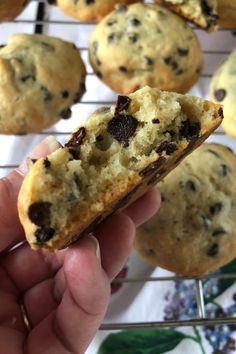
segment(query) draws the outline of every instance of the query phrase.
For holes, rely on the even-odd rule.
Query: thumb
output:
[[[0,179],[0,193],[1,197],[0,202],[0,223],[1,227],[0,242],[0,253],[10,248],[15,244],[23,240],[23,230],[20,224],[18,216],[17,205],[17,199],[19,190],[23,180],[24,175],[27,173],[30,160],[45,156],[56,149],[60,146],[54,137],[49,136],[33,149],[33,150],[17,169],[13,171],[5,177]]]

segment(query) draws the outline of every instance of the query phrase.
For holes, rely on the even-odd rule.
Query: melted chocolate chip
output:
[[[211,205],[209,209],[211,214],[213,215],[218,213],[222,210],[223,204],[219,202],[216,203],[212,205]]]
[[[187,56],[189,52],[189,49],[185,48],[177,48],[178,54],[181,56]]]
[[[71,138],[70,139],[65,145],[67,147],[77,147],[81,145],[85,136],[86,136],[86,129],[83,127],[82,126],[79,130],[73,133]]]
[[[48,169],[51,167],[51,162],[47,159],[49,158],[45,158],[43,162],[45,168]]]
[[[141,186],[139,185],[138,185],[134,187],[129,193],[119,200],[115,207],[114,206],[114,211],[115,211],[124,207],[127,205],[131,198],[139,188]]]
[[[96,141],[99,142],[104,140],[103,136],[100,134],[96,137]]]
[[[163,141],[156,149],[155,151],[159,154],[163,153],[161,152],[166,152],[167,155],[171,155],[173,152],[177,150],[177,148],[176,144],[171,142],[165,141]]]
[[[214,230],[212,233],[212,235],[213,237],[218,236],[225,234],[227,234],[227,232],[222,228],[221,228]]]
[[[214,91],[214,96],[216,99],[216,100],[220,102],[223,101],[226,95],[226,90],[224,89],[218,89]]]
[[[49,202],[36,202],[32,204],[31,204],[28,210],[28,214],[29,218],[35,225],[39,226],[43,226],[49,223],[50,221],[50,211],[52,204]]]
[[[38,244],[42,244],[48,241],[53,237],[55,233],[55,229],[48,227],[42,226],[42,227],[36,230],[35,233],[35,234],[37,241]]]
[[[191,122],[188,118],[186,121],[182,122],[182,125],[180,129],[180,135],[185,138],[189,140],[194,137],[198,137],[199,136],[200,128],[200,123],[198,122]]]
[[[153,118],[155,119],[152,119],[152,123],[155,124],[159,124],[160,122],[161,121],[157,118]]]
[[[219,252],[219,245],[217,243],[213,243],[211,247],[207,250],[207,255],[211,257],[212,257],[216,256]]]
[[[166,160],[166,158],[162,156],[160,157],[155,161],[151,163],[151,164],[141,171],[139,173],[140,176],[145,177],[149,176],[157,170],[159,166],[160,167]]]
[[[79,151],[72,148],[67,149],[69,150],[69,152],[72,156],[74,160],[80,160],[80,152]]]
[[[115,116],[118,115],[124,111],[126,111],[128,109],[131,102],[131,99],[127,96],[123,96],[119,95],[116,103],[115,112]]]
[[[108,123],[107,129],[108,131],[117,141],[122,142],[126,142],[130,137],[134,135],[135,132],[138,125],[138,123],[137,119],[132,116],[128,114],[118,114],[120,115],[115,115]]]

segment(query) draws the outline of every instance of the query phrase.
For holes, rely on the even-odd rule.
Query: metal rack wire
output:
[[[132,284],[136,283],[155,282],[177,281],[180,280],[194,280],[195,284],[195,293],[198,312],[197,317],[187,320],[170,321],[162,320],[164,321],[121,323],[107,323],[102,325],[100,329],[103,330],[111,330],[135,328],[160,327],[192,326],[201,325],[230,324],[236,324],[236,318],[232,317],[220,317],[212,319],[207,317],[204,302],[203,281],[207,279],[217,278],[218,279],[236,279],[236,273],[222,274],[209,274],[202,278],[191,278],[178,276],[156,277],[121,278],[116,278],[113,283],[128,283]],[[37,7],[34,19],[30,19],[18,18],[10,23],[19,24],[33,25],[33,33],[45,33],[45,27],[49,24],[71,26],[94,26],[90,23],[82,23],[73,19],[63,20],[51,19],[50,21],[47,17],[47,6],[50,6],[44,1],[32,0],[32,3],[36,3]],[[211,49],[205,49],[204,52],[205,56],[215,56],[213,55],[227,56],[233,48],[219,50]],[[89,100],[84,100],[79,104],[88,106],[95,105],[108,105],[113,103],[116,101],[93,100],[87,99]],[[69,135],[71,132],[60,129],[58,130],[51,129],[40,133],[37,135],[46,135],[51,134],[65,136]],[[18,164],[9,162],[8,163],[0,164],[0,170],[6,171],[6,172],[18,166]],[[212,72],[203,72],[200,78],[208,79],[212,76]],[[236,36],[236,31],[225,29],[219,29],[219,32],[231,32],[232,36]],[[213,134],[216,136],[224,136],[224,132],[220,129]],[[88,48],[82,44],[78,48],[83,52],[87,52]],[[93,77],[94,73],[88,67],[88,77]],[[0,26],[7,26],[7,23]],[[0,38],[1,36],[1,29],[0,31]]]

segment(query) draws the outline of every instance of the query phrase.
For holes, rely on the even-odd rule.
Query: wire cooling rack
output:
[[[116,95],[105,86],[99,80],[93,73],[88,61],[88,52],[87,43],[89,34],[94,26],[92,23],[83,23],[68,17],[61,14],[59,9],[49,6],[46,2],[42,1],[32,0],[23,14],[13,21],[6,23],[0,24],[0,40],[3,44],[10,35],[16,32],[39,33],[54,35],[76,42],[77,47],[80,48],[81,54],[86,64],[88,73],[86,81],[87,87],[87,92],[80,103],[73,107],[73,114],[69,124],[62,121],[49,129],[34,135],[24,136],[0,136],[0,151],[2,151],[11,144],[13,152],[5,159],[5,153],[0,152],[0,176],[4,176],[19,164],[28,151],[29,147],[28,145],[29,141],[40,141],[43,135],[47,135],[52,134],[60,137],[62,141],[66,139],[77,124],[76,115],[81,116],[81,110],[83,113],[83,119],[89,116],[98,106],[109,105],[115,102]],[[100,330],[111,330],[135,328],[189,326],[204,325],[227,324],[236,324],[236,318],[232,317],[219,317],[211,318],[207,317],[204,301],[203,281],[214,278],[221,279],[236,279],[236,273],[224,274],[218,274],[209,274],[202,278],[192,278],[176,276],[147,277],[127,278],[116,278],[113,283],[128,283],[132,284],[136,283],[176,281],[189,279],[194,280],[196,301],[197,305],[197,315],[187,320],[169,321],[135,322],[129,323],[125,322],[121,323],[103,323]],[[228,56],[233,49],[236,41],[236,29],[226,29],[220,28],[215,34],[208,34],[201,30],[194,28],[202,44],[205,58],[205,67],[198,83],[198,88],[194,87],[189,93],[199,95],[199,88],[203,97],[208,98],[207,86],[212,75],[219,63],[223,59]],[[236,151],[236,141],[226,136],[220,127],[208,140],[226,144]],[[19,145],[20,140],[22,143],[22,151],[15,152],[14,147]]]

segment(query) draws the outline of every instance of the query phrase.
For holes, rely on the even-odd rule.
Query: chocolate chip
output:
[[[221,106],[218,111],[218,115],[223,119],[224,118],[223,109]]]
[[[175,74],[178,75],[180,75],[184,73],[184,70],[182,68],[178,68],[180,69],[176,70]]]
[[[44,101],[46,102],[52,100],[53,96],[51,92],[44,86],[41,86],[40,89],[42,91],[44,95]]]
[[[188,180],[187,182],[186,180],[185,187],[186,189],[192,191],[194,191],[194,193],[197,189],[195,184],[192,180]]]
[[[123,4],[119,4],[115,6],[115,7],[116,12],[123,13],[121,12],[126,12],[127,8],[127,6]]]
[[[124,73],[127,73],[128,71],[127,67],[123,66],[120,66],[118,67],[119,71],[120,71]]]
[[[108,43],[111,43],[115,41],[116,37],[116,33],[112,32],[114,33],[109,34],[107,38]]]
[[[227,165],[223,164],[220,165],[220,166],[222,170],[222,173],[224,177],[228,175],[228,174],[231,170],[230,169]]]
[[[106,22],[107,27],[108,26],[111,26],[116,23],[118,22],[114,19],[110,19],[110,20]]]
[[[52,204],[49,202],[36,202],[32,204],[31,204],[28,210],[28,215],[30,220],[35,224],[39,226],[42,226],[48,224],[50,221],[50,211]]]
[[[207,255],[211,257],[212,257],[216,256],[219,252],[219,245],[217,243],[213,243],[211,247],[207,250]]]
[[[212,235],[213,237],[225,234],[227,234],[227,233],[224,229],[220,228],[215,230],[212,232]]]
[[[65,99],[69,97],[69,92],[66,90],[62,91],[61,94],[62,98],[66,98]]]
[[[134,187],[131,191],[118,201],[118,202],[114,208],[114,212],[115,211],[122,208],[127,205],[131,198],[139,188],[141,186],[139,185],[138,185]]]
[[[130,35],[129,33],[128,38],[131,43],[136,43],[138,40],[138,36],[139,38],[138,34],[134,33],[131,34]]]
[[[48,169],[50,168],[51,164],[51,162],[47,159],[49,158],[45,158],[43,162],[45,168]]]
[[[216,100],[220,102],[223,101],[226,95],[226,90],[224,89],[218,89],[214,91],[214,96],[216,99]]]
[[[64,119],[69,119],[71,116],[72,112],[70,108],[66,108],[60,112],[60,116]]]
[[[151,164],[141,171],[139,173],[140,176],[145,177],[149,176],[153,173],[158,169],[158,167],[162,166],[163,164],[166,160],[166,158],[162,156],[160,157],[155,161],[151,163]]]
[[[159,124],[160,122],[161,121],[157,118],[153,118],[155,119],[152,119],[152,123],[155,124]]]
[[[90,5],[95,3],[95,0],[85,0],[86,5]]]
[[[128,114],[121,114],[113,117],[108,123],[107,129],[108,131],[117,141],[122,142],[126,142],[130,137],[134,135],[135,132],[138,125],[138,123],[137,119],[132,116]]]
[[[167,155],[171,155],[173,152],[177,150],[177,148],[176,144],[171,142],[165,141],[163,141],[156,149],[155,151],[159,154],[163,153],[161,152],[166,152]]]
[[[104,140],[103,136],[100,134],[95,138],[97,139],[95,140],[99,142]]]
[[[220,158],[220,155],[213,150],[211,149],[209,149],[205,150],[218,158]]]
[[[26,75],[21,77],[20,76],[20,80],[23,82],[25,82],[29,80],[35,81],[36,80],[34,75]]]
[[[141,25],[141,21],[136,18],[132,18],[134,19],[131,19],[131,24],[136,27]]]
[[[147,56],[144,56],[145,63],[146,65],[150,65],[150,66],[154,64],[154,60]]]
[[[38,244],[42,244],[48,241],[53,237],[55,233],[55,229],[48,227],[42,226],[41,228],[36,230],[34,234],[35,234],[37,241]]]
[[[103,77],[101,72],[100,71],[96,71],[96,75],[100,78],[102,78]]]
[[[223,204],[220,202],[218,202],[216,203],[212,205],[211,205],[209,209],[211,214],[213,215],[218,213],[222,210]]]
[[[34,164],[37,160],[38,159],[35,159],[31,158],[32,163]]]
[[[79,130],[73,133],[71,138],[70,139],[65,145],[67,147],[77,147],[81,145],[85,136],[86,136],[86,129],[84,127],[80,127]]]
[[[183,137],[189,140],[194,137],[198,137],[199,135],[200,127],[200,123],[198,122],[192,122],[188,119],[182,123],[180,130],[180,134],[182,138]]]
[[[127,96],[123,96],[119,95],[116,103],[115,111],[115,115],[118,115],[124,111],[126,111],[128,109],[131,102],[131,99]]]
[[[80,160],[80,151],[76,150],[72,148],[67,149],[69,150],[69,152],[72,156],[74,160]]]
[[[187,56],[189,52],[189,49],[185,48],[177,48],[178,54],[181,56]]]

